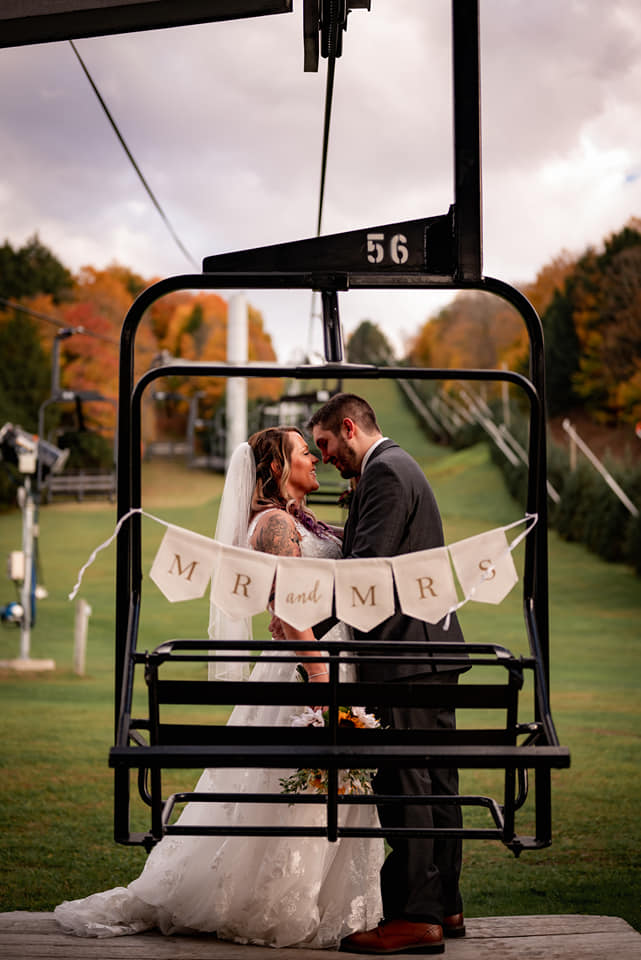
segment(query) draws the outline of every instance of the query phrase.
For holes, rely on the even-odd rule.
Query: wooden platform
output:
[[[51,913],[20,912],[0,913],[0,956],[5,960],[266,960],[281,957],[291,960],[327,960],[332,957],[348,960],[362,955],[313,950],[264,948],[224,942],[207,935],[195,937],[165,937],[155,932],[107,939],[85,939],[62,934]],[[587,960],[641,960],[641,935],[622,919],[613,917],[570,915],[468,919],[466,939],[447,940],[444,956],[451,960]]]

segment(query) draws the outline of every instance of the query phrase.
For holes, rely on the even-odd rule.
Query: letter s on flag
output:
[[[500,603],[518,581],[518,576],[503,527],[451,544],[448,548],[460,583],[466,598],[473,601],[496,604]]]

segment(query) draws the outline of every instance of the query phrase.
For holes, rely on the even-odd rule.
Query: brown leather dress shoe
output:
[[[446,937],[455,938],[465,937],[466,931],[463,913],[459,913],[457,914],[444,917],[443,928],[443,932]]]
[[[384,922],[372,930],[355,933],[345,938],[341,944],[341,950],[347,952],[379,954],[414,953],[440,953],[444,952],[443,929],[440,925],[408,921],[401,919]]]

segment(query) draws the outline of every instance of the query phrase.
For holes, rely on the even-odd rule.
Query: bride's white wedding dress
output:
[[[157,927],[165,934],[215,932],[220,939],[279,947],[336,948],[345,935],[377,925],[382,914],[378,876],[384,856],[382,839],[348,838],[331,843],[321,838],[167,836],[151,851],[141,875],[129,885],[58,905],[53,913],[65,932],[88,937],[107,937],[130,934]],[[280,822],[290,825],[324,825],[324,805],[191,804],[187,805],[178,822],[185,824],[255,824]],[[205,769],[195,789],[200,792],[280,792],[279,780],[292,770],[236,769]],[[237,706],[230,715],[229,725],[289,725],[296,708],[271,706]],[[334,558],[340,555],[339,542],[322,539],[299,525],[303,556]],[[251,680],[293,681],[296,665],[258,661]],[[378,826],[375,805],[367,804],[341,808],[341,824]],[[328,635],[328,639],[341,639],[345,628],[339,624]],[[349,680],[353,667],[343,666]]]

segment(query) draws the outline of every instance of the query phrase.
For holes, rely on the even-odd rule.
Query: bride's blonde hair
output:
[[[292,434],[296,434],[305,440],[304,434],[298,428],[291,426],[277,426],[264,429],[252,435],[248,442],[254,454],[256,469],[256,483],[251,503],[251,514],[273,507],[286,510],[308,529],[323,539],[331,535],[331,530],[326,524],[316,518],[304,503],[299,503],[287,493],[287,483],[291,472]]]
[[[304,439],[303,434],[297,428],[288,426],[278,426],[264,429],[255,433],[249,438],[248,442],[253,451],[256,465],[256,483],[251,505],[252,513],[273,506],[291,511],[291,506],[296,503],[287,493],[287,483],[291,472],[290,461],[292,449],[291,433],[297,434]]]

